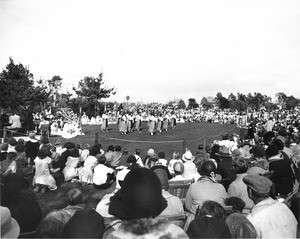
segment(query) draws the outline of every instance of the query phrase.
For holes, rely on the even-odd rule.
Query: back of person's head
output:
[[[25,144],[25,140],[23,138],[19,138],[21,139],[18,139],[17,143],[20,144]]]
[[[232,164],[234,172],[238,174],[242,174],[247,172],[248,168],[248,164],[246,160],[244,158],[240,158],[235,160],[234,160]]]
[[[159,179],[161,184],[161,188],[165,190],[168,190],[169,188],[168,178],[168,174],[167,174],[166,170],[165,170],[161,168],[155,168],[157,169],[153,170],[155,174],[156,174]]]
[[[246,216],[240,213],[232,213],[234,214],[230,214],[226,219],[226,223],[231,233],[233,238],[257,238],[257,234],[255,229],[252,223],[248,220]]]
[[[5,142],[1,144],[0,150],[7,151],[8,149],[8,144],[9,143]]]
[[[174,171],[176,175],[182,175],[184,171],[184,166],[182,162],[175,162],[173,166]]]
[[[180,153],[178,151],[174,151],[173,154],[173,159],[179,159],[180,157]]]
[[[105,226],[103,217],[97,212],[93,209],[84,209],[86,210],[82,210],[76,211],[72,218],[71,218],[65,226],[64,229],[63,237],[66,238],[102,238],[103,234],[105,230]]]
[[[86,143],[83,144],[83,149],[89,149],[90,148],[90,144]]]
[[[203,163],[201,166],[200,172],[201,176],[209,176],[209,177],[213,176],[216,170],[216,166],[213,161],[208,160],[204,162]]]
[[[42,145],[43,144],[46,144],[50,143],[49,138],[46,136],[44,136],[41,140]]]
[[[137,160],[135,156],[133,155],[129,155],[127,159],[127,163],[133,163],[137,162]]]
[[[139,148],[136,148],[135,151],[136,155],[140,155],[141,151]]]
[[[107,151],[114,151],[115,149],[113,145],[109,145],[107,149]]]
[[[215,217],[199,216],[198,215],[190,224],[186,232],[190,239],[191,238],[232,238],[232,236],[228,227],[224,219],[220,219]]]
[[[129,152],[127,148],[125,148],[122,150],[123,154],[128,154]]]
[[[6,159],[11,161],[15,160],[17,155],[16,152],[8,152],[6,156]]]
[[[89,151],[90,151],[90,155],[93,156],[97,155],[99,153],[99,149],[97,147],[93,146]]]
[[[165,159],[166,155],[164,151],[160,150],[162,151],[159,151],[158,156],[160,159]]]
[[[12,146],[16,146],[17,145],[17,141],[14,137],[10,137],[9,139],[8,137],[8,144]]]
[[[265,145],[269,145],[272,139],[275,137],[275,133],[273,131],[269,131],[265,133],[263,137]]]
[[[273,144],[279,149],[277,150],[283,150],[284,148],[284,143],[282,142],[283,141],[278,138],[276,138],[273,140]]]
[[[73,205],[80,204],[84,203],[83,194],[83,192],[78,188],[74,188],[70,189],[67,193],[67,200],[69,205]]]
[[[49,146],[45,145],[43,145],[38,152],[37,156],[41,159],[43,159],[47,157],[50,157],[51,156],[51,152]]]
[[[75,158],[79,157],[79,152],[78,148],[73,148],[70,153],[70,156]]]
[[[39,239],[40,238],[64,238],[63,233],[65,224],[68,222],[71,217],[66,211],[62,210],[56,210],[52,211],[43,219],[39,225],[36,230]]]
[[[241,198],[235,197],[228,197],[230,198],[226,198],[225,202],[226,206],[232,206],[232,210],[235,211],[237,211],[242,212],[245,207],[246,204],[245,203]]]
[[[203,144],[199,144],[198,146],[198,150],[203,150],[204,148]]]
[[[116,152],[121,152],[122,151],[122,147],[119,145],[115,145],[114,149],[115,149]]]
[[[279,150],[278,150],[277,146],[276,146],[273,144],[271,144],[271,146],[270,144],[266,150],[266,158],[269,159],[269,158],[279,154]]]
[[[208,200],[209,201],[205,201],[202,206],[199,210],[196,216],[208,216],[215,217],[221,219],[225,219],[227,215],[226,216],[226,212],[223,206],[218,203],[214,201]]]
[[[106,162],[106,157],[103,155],[100,156],[96,158],[98,158],[98,163],[101,164],[105,164]]]

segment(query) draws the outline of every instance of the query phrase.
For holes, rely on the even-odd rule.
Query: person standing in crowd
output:
[[[255,228],[258,236],[258,238],[296,238],[297,234],[297,221],[295,217],[288,207],[283,203],[278,202],[270,197],[270,190],[272,185],[272,181],[265,177],[260,175],[248,175],[243,178],[244,183],[247,185],[249,197],[254,201],[254,206],[247,217],[252,224]]]
[[[5,126],[6,128],[9,124],[9,116],[6,111],[7,110],[3,109],[1,110],[0,121],[0,135],[2,138],[3,134],[3,130]]]
[[[157,120],[154,115],[155,114],[151,114],[151,116],[149,118],[148,126],[148,130],[150,134],[150,135],[154,135],[155,131],[155,125]]]
[[[50,192],[57,189],[56,182],[52,175],[50,174],[51,162],[52,162],[50,149],[46,146],[42,146],[38,153],[38,154],[34,161],[35,165],[35,169],[36,169],[34,178],[33,179],[33,184],[35,187],[34,191],[37,192],[41,191],[44,194],[49,187]]]
[[[104,112],[103,111],[102,118],[101,131],[103,132],[107,132],[108,130],[108,115]]]

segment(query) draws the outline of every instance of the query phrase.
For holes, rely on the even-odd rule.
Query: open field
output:
[[[166,154],[166,158],[170,159],[172,155],[172,152],[176,150],[183,154],[184,147],[189,147],[194,155],[197,150],[198,144],[206,142],[206,144],[210,144],[215,139],[221,139],[221,134],[228,133],[239,132],[239,129],[232,125],[227,125],[204,123],[189,123],[177,124],[176,129],[161,133],[151,136],[148,134],[146,122],[142,123],[143,128],[141,132],[136,132],[125,135],[121,135],[118,131],[118,125],[109,125],[110,130],[107,132],[100,132],[100,125],[87,125],[83,126],[83,131],[84,135],[69,139],[65,139],[60,137],[50,137],[50,141],[53,143],[59,138],[62,145],[68,141],[81,144],[86,143],[93,145],[95,142],[95,134],[98,133],[98,140],[103,146],[104,151],[110,144],[114,145],[118,144],[122,146],[122,148],[127,148],[131,154],[136,148],[140,148],[142,153],[141,155],[142,159],[146,156],[146,153],[149,148],[153,148],[157,152],[162,149]],[[66,206],[67,204],[65,197],[67,191],[73,187],[80,187],[84,191],[86,199],[87,207],[96,207],[97,204],[103,196],[105,194],[112,191],[113,187],[106,190],[95,190],[91,184],[83,188],[79,183],[75,183],[65,182],[55,191],[44,194],[37,193],[37,196],[44,215],[54,209],[60,209]]]

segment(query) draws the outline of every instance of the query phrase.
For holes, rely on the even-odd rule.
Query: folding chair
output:
[[[187,192],[190,186],[194,181],[194,179],[190,179],[186,180],[170,181],[169,182],[169,193],[180,198],[183,204],[184,204]]]

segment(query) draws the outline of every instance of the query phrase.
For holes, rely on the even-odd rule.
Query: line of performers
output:
[[[175,114],[165,113],[167,114],[149,114],[151,115],[145,117],[140,113],[133,114],[127,113],[129,114],[125,114],[119,115],[118,119],[119,131],[122,134],[126,134],[130,132],[139,131],[141,131],[141,127],[142,121],[147,121],[148,131],[150,135],[154,135],[156,132],[169,131],[167,130],[176,128],[176,118]]]

